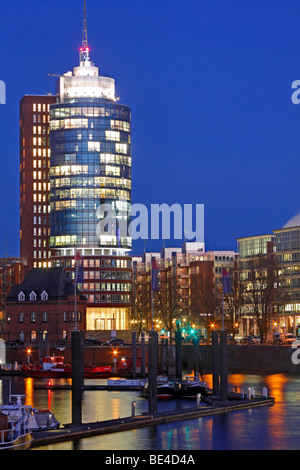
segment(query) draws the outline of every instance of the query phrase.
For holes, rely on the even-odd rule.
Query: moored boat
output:
[[[8,424],[12,425],[17,422],[22,418],[23,418],[25,424],[27,429],[31,432],[35,431],[59,429],[60,425],[59,421],[57,420],[52,412],[48,410],[40,410],[33,407],[29,405],[22,404],[22,397],[25,397],[25,395],[11,395],[11,398],[16,398],[16,402],[9,402],[8,404],[4,404],[0,406],[0,411],[2,415],[7,416]]]
[[[200,394],[203,396],[207,396],[210,394],[210,390],[207,386],[206,382],[202,382],[197,380],[191,380],[187,379],[177,384],[177,396],[178,398],[193,399],[197,399],[197,395]]]
[[[72,368],[71,364],[64,364],[64,357],[52,355],[53,356],[46,356],[42,358],[42,364],[39,363],[31,365],[23,365],[22,368],[26,377],[47,378],[72,378]],[[84,378],[103,378],[108,377],[112,375],[112,370],[110,365],[104,366],[84,365]]]
[[[165,378],[158,377],[157,382],[157,398],[158,400],[167,399],[171,399],[175,398],[176,393],[174,385],[174,383],[170,382]],[[141,392],[141,396],[145,398],[148,398],[149,392],[149,382],[147,381],[144,386]]]
[[[157,398],[160,399],[172,399],[176,396],[175,395],[174,385],[170,383],[161,383],[163,384],[158,384],[157,389]]]
[[[112,370],[111,366],[100,366],[86,365],[84,368],[84,377],[87,378],[103,378],[110,377],[112,374]]]
[[[40,377],[53,378],[58,377],[63,378],[67,378],[71,377],[72,373],[72,369],[70,364],[64,364],[64,357],[52,355],[53,356],[46,356],[42,358],[42,364],[38,363],[26,365],[26,363],[21,367],[27,377]]]
[[[11,419],[11,416],[2,409],[4,407],[1,407],[0,412],[0,450],[26,450],[30,448],[32,444],[34,438],[31,430],[29,426],[28,414],[25,410],[21,409],[19,414],[14,416],[14,419]]]
[[[12,427],[6,426],[5,421],[6,416],[0,413],[0,450],[27,450],[31,447],[33,440],[33,434],[24,427],[21,422],[16,424]],[[3,415],[5,417],[3,420]]]

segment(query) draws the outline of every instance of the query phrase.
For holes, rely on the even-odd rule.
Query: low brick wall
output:
[[[229,372],[252,373],[266,374],[277,373],[300,374],[300,365],[295,365],[292,361],[292,353],[296,354],[296,350],[288,346],[258,345],[228,345],[228,366]],[[203,372],[212,372],[212,346],[208,345],[200,345],[200,362]],[[183,368],[187,370],[193,369],[194,363],[194,350],[192,345],[183,345],[182,351],[183,363]],[[300,357],[300,349],[299,354],[296,358]]]

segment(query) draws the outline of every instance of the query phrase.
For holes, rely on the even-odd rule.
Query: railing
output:
[[[8,429],[6,430],[1,430],[0,433],[0,443],[3,444],[9,441],[13,441],[14,439],[14,429]]]
[[[19,437],[29,432],[29,431],[26,425],[23,421],[23,418],[19,418],[21,419],[14,425],[12,423],[12,427],[9,429],[1,430],[0,433],[0,444],[5,444],[5,443],[14,441]]]
[[[239,395],[244,399],[246,398],[249,399],[253,399],[257,396],[258,396],[256,392],[254,387],[236,386],[228,386],[228,392],[235,393]],[[262,394],[265,398],[269,398],[269,392],[267,388],[263,386],[262,390]]]

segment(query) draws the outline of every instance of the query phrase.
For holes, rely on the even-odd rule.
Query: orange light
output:
[[[118,351],[117,353],[117,350],[114,350],[113,353],[113,355],[117,355]]]

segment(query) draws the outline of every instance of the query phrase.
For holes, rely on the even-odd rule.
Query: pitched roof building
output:
[[[62,267],[53,268],[35,268],[30,271],[21,284],[14,285],[7,298],[6,341],[19,341],[27,344],[36,342],[40,333],[45,337],[47,333],[50,342],[55,342],[63,339],[68,340],[72,331],[76,329],[81,330],[85,330],[86,326],[86,298],[76,287],[76,303],[75,300],[75,291],[74,284]]]

